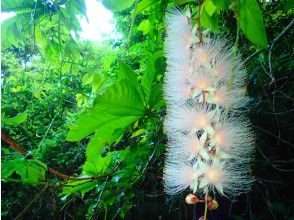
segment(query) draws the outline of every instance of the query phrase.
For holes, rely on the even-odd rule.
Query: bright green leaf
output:
[[[265,29],[263,21],[263,19],[258,3],[254,0],[241,0],[239,6],[239,12],[240,14],[238,19],[239,21],[240,27],[244,33],[247,38],[253,43],[260,47],[264,47],[263,48],[267,46],[267,41]]]
[[[150,23],[148,19],[145,19],[147,20],[143,20],[140,24],[139,23],[138,30],[143,32],[143,35],[147,35],[150,31]]]
[[[64,187],[62,193],[61,191],[61,195],[68,195],[73,194],[78,192],[82,192],[81,193],[83,197],[85,193],[86,193],[93,189],[93,188],[97,186],[97,182],[93,181],[86,180],[82,180],[78,181],[70,181],[66,184],[68,185]]]
[[[129,7],[133,4],[135,0],[122,0],[124,1],[118,0],[102,0],[102,4],[107,8],[111,10],[116,12],[121,11]]]
[[[21,113],[20,113],[16,115],[17,116],[11,118],[7,118],[3,117],[3,123],[7,125],[17,125],[25,121],[26,121],[28,114],[25,112]]]
[[[204,2],[203,6],[209,16],[211,17],[216,10],[217,9],[215,5],[213,4],[212,0],[208,0],[204,1]]]
[[[73,141],[78,141],[93,133],[97,129],[102,129],[103,126],[111,127],[111,129],[126,127],[131,123],[137,120],[144,115],[145,108],[142,100],[141,95],[138,90],[128,79],[122,79],[114,85],[108,88],[103,95],[99,96],[95,99],[94,107],[81,116],[77,121],[76,125],[71,127],[66,140]]]
[[[150,6],[156,3],[157,2],[159,1],[156,0],[143,0],[139,2],[136,7],[135,14],[136,15],[141,13],[145,10]]]

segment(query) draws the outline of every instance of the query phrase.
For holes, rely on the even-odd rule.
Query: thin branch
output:
[[[15,220],[20,219],[23,214],[31,207],[33,203],[39,199],[44,192],[48,189],[48,185],[45,185],[45,186],[35,197],[20,213],[16,216]]]
[[[48,133],[52,126],[54,121],[55,121],[56,117],[57,117],[58,113],[56,113],[50,123],[42,139],[37,147],[36,154],[39,152],[41,145],[46,137],[47,137]]]
[[[89,177],[77,177],[69,176],[58,171],[52,168],[48,167],[48,171],[54,175],[63,179],[68,180],[75,180],[79,181],[84,180],[95,180],[107,177],[114,175],[120,166],[121,164],[121,162],[119,162],[109,173],[101,175]],[[9,144],[10,147],[18,152],[24,156],[27,156],[27,153],[17,144],[12,140],[12,138],[2,132],[1,133],[1,137],[5,142]],[[46,168],[38,163],[35,163],[40,167],[45,169]]]
[[[199,0],[198,3],[199,1],[198,6],[198,28],[197,28],[199,40],[202,45],[203,42],[203,35],[201,29],[201,7],[203,3],[204,0]]]
[[[287,141],[282,138],[281,138],[278,136],[277,136],[274,134],[260,127],[256,126],[253,126],[256,128],[272,136],[285,143],[293,147],[294,147],[294,144],[291,143]]]
[[[258,50],[252,54],[244,60],[244,64],[247,64],[250,59],[251,61],[251,59],[265,50],[265,48],[262,48]]]
[[[293,27],[294,23],[294,18],[283,30],[275,39],[271,41],[272,42],[268,45],[269,55],[269,60],[270,74],[272,74],[272,67],[271,63],[272,57],[271,59],[272,53],[273,48],[277,41]],[[262,48],[258,50],[244,60],[244,64],[245,64],[254,57],[264,51],[267,48]]]
[[[134,14],[132,16],[131,24],[130,29],[129,31],[127,40],[126,45],[126,50],[130,49],[129,48],[129,47],[131,36],[133,29],[135,19],[136,15],[135,13],[136,13],[137,4],[137,0],[135,2],[134,10]]]

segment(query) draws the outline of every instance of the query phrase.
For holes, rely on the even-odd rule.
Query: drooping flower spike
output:
[[[214,38],[204,37],[203,42],[199,42],[189,17],[176,10],[166,16],[167,36],[165,40],[165,50],[167,61],[167,68],[164,86],[164,93],[167,104],[167,113],[164,124],[164,131],[168,138],[168,143],[164,173],[164,184],[166,193],[172,195],[189,189],[200,195],[206,192],[210,193],[215,192],[230,198],[250,190],[253,180],[251,173],[250,163],[252,159],[254,142],[253,134],[248,121],[242,113],[242,109],[247,106],[248,100],[245,84],[246,72],[242,66],[242,62],[239,55],[229,45],[227,41],[221,38]]]

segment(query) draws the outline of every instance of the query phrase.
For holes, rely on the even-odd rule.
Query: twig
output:
[[[130,40],[133,29],[135,19],[136,15],[135,12],[136,14],[137,0],[135,2],[134,10],[134,14],[131,16],[133,16],[131,22],[130,30],[129,31],[127,40],[126,45],[126,50],[130,49],[129,48]]]
[[[258,50],[252,54],[244,60],[244,64],[247,64],[247,62],[257,55],[264,51],[265,49],[266,48],[262,48]]]
[[[201,31],[201,7],[204,0],[198,0],[199,4],[198,2],[198,28],[197,28],[199,40],[202,45],[203,42],[203,35]]]
[[[99,203],[101,199],[102,194],[104,190],[108,180],[108,176],[103,184],[103,186],[99,194],[98,200],[97,201],[94,207],[95,210],[94,210],[93,214],[90,219],[91,220],[94,218],[95,214],[97,209],[96,210],[98,203],[99,205]]]
[[[52,168],[48,167],[48,172],[52,173],[54,175],[66,180],[75,180],[79,181],[84,180],[95,180],[111,176],[115,174],[121,164],[121,162],[119,162],[109,173],[101,175],[89,177],[75,177],[69,176],[58,171]],[[1,133],[1,137],[5,142],[9,144],[10,147],[18,152],[24,156],[27,156],[27,153],[17,144],[12,140],[12,138],[2,132]],[[45,167],[36,162],[37,165],[43,168],[45,168]]]
[[[279,39],[288,31],[293,27],[294,23],[294,18],[283,30],[268,46],[269,56],[269,72],[272,76],[272,66],[271,62],[272,58],[272,51],[274,46]],[[264,48],[262,48],[258,50],[244,60],[244,64],[245,64],[254,57],[259,54],[266,49]]]
[[[48,186],[49,185],[45,185],[45,186],[35,197],[20,213],[16,216],[15,220],[19,219],[32,205],[35,201],[39,199],[39,198],[42,194],[43,193],[47,190]]]
[[[56,113],[50,123],[42,139],[37,147],[36,154],[38,154],[40,147],[44,140],[47,136],[48,133],[52,126],[52,125],[56,118],[58,114],[59,113]]]
[[[293,147],[294,147],[294,144],[291,143],[287,141],[282,138],[281,138],[270,132],[260,127],[256,126],[253,126],[256,128],[266,133],[271,135],[281,141]]]

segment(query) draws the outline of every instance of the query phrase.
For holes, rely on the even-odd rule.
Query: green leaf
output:
[[[122,136],[124,132],[126,125],[125,123],[129,124],[122,119],[121,120],[117,120],[117,123],[113,124],[112,122],[108,123],[96,130],[95,129],[95,134],[90,141],[87,146],[86,153],[86,158],[91,158],[100,155],[101,151],[106,144],[110,144],[114,142],[118,142]]]
[[[74,181],[68,181],[67,186],[63,188],[63,190],[60,195],[68,195],[73,194],[79,192],[81,192],[82,196],[83,197],[85,193],[89,192],[91,190],[95,187],[97,186],[97,182],[93,181],[85,180],[81,180],[77,181],[73,180]]]
[[[36,160],[27,160],[23,157],[21,156],[17,156],[16,158],[12,160],[4,161],[2,164],[2,168],[1,172],[3,177],[10,177],[14,172],[20,176],[22,182],[31,184],[35,184],[40,180],[46,179],[45,178],[45,173],[47,169],[46,165],[40,161]]]
[[[17,116],[11,118],[7,118],[3,117],[3,123],[7,125],[17,125],[25,121],[26,121],[28,114],[25,112],[21,113],[20,113],[16,115]]]
[[[213,16],[210,16],[206,9],[207,8],[203,8],[201,11],[201,25],[207,28],[212,31],[212,32],[217,33],[219,32],[218,27],[218,19],[219,19],[217,14],[215,13],[211,15]],[[212,9],[213,8],[209,9],[212,10]],[[211,14],[211,11],[210,12]]]
[[[83,76],[82,81],[82,85],[84,86],[89,84],[92,83],[94,78],[94,74],[90,72],[91,73],[87,73]]]
[[[142,92],[139,84],[137,80],[137,76],[135,72],[134,72],[130,66],[124,63],[119,63],[119,73],[118,75],[119,79],[126,79],[130,81],[139,93],[141,93]]]
[[[229,6],[231,1],[225,0],[211,0],[212,2],[216,7],[216,8],[220,10],[220,9],[227,10],[229,9]]]
[[[288,210],[286,206],[282,203],[278,202],[274,202],[270,204],[272,205],[272,207],[275,212],[283,215],[287,215],[288,214]]]
[[[173,1],[175,5],[181,5],[186,3],[196,1],[194,0],[175,0]]]
[[[267,41],[265,29],[263,21],[263,19],[258,3],[254,0],[241,0],[239,6],[239,16],[238,18],[240,26],[245,35],[250,41],[258,46],[263,48],[267,46]]]
[[[139,23],[138,30],[143,32],[143,35],[147,35],[150,31],[150,23],[148,19],[145,19],[147,20],[143,20],[140,24]]]
[[[102,174],[107,170],[108,170],[110,163],[111,165],[112,159],[112,154],[108,154],[106,157],[102,157],[100,156],[88,158],[88,159],[83,166],[83,170],[86,175],[92,176],[96,176]]]
[[[124,1],[118,0],[102,0],[102,4],[107,8],[115,12],[121,11],[129,7],[133,4],[135,0],[122,0]]]
[[[162,74],[163,74],[164,68],[163,55],[163,51],[161,50],[157,51],[150,57],[150,58],[146,66],[146,74],[142,79],[141,84],[143,88],[145,95],[145,97],[147,101],[149,100],[150,92],[157,75],[161,73]]]
[[[152,88],[149,99],[149,103],[150,109],[156,108],[160,108],[164,107],[165,103],[163,97],[163,87],[162,83],[159,83],[152,87]]]
[[[135,14],[133,15],[137,15],[141,13],[145,10],[150,6],[156,3],[157,2],[159,1],[156,0],[143,0],[139,2],[136,7]]]
[[[213,0],[207,0],[203,2],[205,3],[204,4],[203,6],[207,13],[210,17],[213,15],[217,8],[212,1]]]
[[[102,96],[98,96],[95,100],[94,107],[79,117],[75,126],[71,126],[70,130],[67,137],[67,141],[78,141],[84,138],[93,133],[97,129],[103,129],[104,126],[113,131],[118,128],[125,128],[131,123],[137,120],[144,115],[145,107],[142,98],[142,94],[138,91],[138,87],[135,87],[132,82],[130,77],[129,80],[125,79],[121,79],[114,85],[108,88]]]
[[[294,1],[292,0],[287,0],[284,6],[285,11],[286,10],[289,10],[294,8]]]

